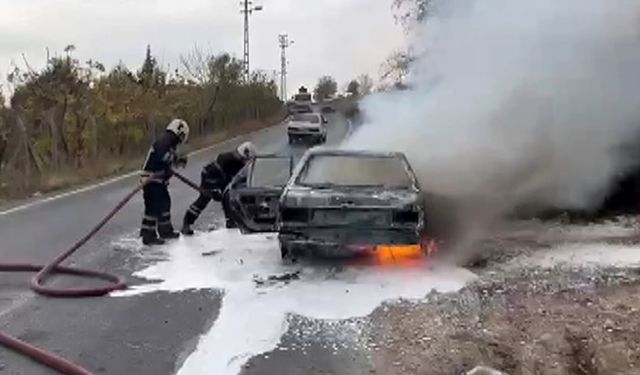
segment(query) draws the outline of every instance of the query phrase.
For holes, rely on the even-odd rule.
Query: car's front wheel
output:
[[[279,239],[279,245],[281,254],[281,258],[283,262],[288,264],[293,263],[296,261],[294,254],[293,249],[290,243],[281,239]]]

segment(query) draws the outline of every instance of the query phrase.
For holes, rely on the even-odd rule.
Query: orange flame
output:
[[[423,242],[423,244],[403,245],[384,245],[376,246],[374,254],[378,264],[385,265],[397,265],[406,266],[422,264],[424,258],[429,256],[437,250],[437,245],[435,241],[432,240]]]

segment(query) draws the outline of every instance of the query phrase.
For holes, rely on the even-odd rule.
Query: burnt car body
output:
[[[277,232],[283,259],[308,254],[336,257],[349,256],[372,251],[379,245],[420,245],[424,229],[424,203],[416,177],[404,155],[400,153],[388,153],[324,149],[320,148],[307,151],[293,171],[286,185],[280,191],[277,205],[273,205],[273,197],[277,194],[277,187],[264,186],[263,191],[254,186],[252,192],[231,185],[229,189],[229,204],[235,207],[236,220],[243,223],[242,228],[248,232]],[[276,219],[267,222],[257,215],[256,204],[270,210],[269,217]],[[266,203],[263,197],[269,192],[271,199]]]

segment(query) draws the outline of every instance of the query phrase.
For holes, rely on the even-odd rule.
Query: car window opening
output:
[[[331,187],[335,186],[352,187],[381,187],[407,189],[414,185],[402,160],[396,157],[378,156],[355,156],[333,155],[316,155],[311,157],[298,178],[297,183],[304,186],[317,187]]]
[[[297,114],[293,116],[293,121],[304,122],[308,122],[316,124],[320,122],[319,116],[315,115],[305,114]]]
[[[257,158],[254,163],[248,187],[284,187],[287,183],[290,177],[290,158]],[[272,173],[275,171],[280,171],[276,173]]]

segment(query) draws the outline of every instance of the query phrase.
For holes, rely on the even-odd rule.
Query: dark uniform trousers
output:
[[[224,191],[237,173],[245,166],[246,162],[236,152],[227,152],[219,154],[215,161],[213,161],[204,167],[201,174],[201,190],[209,194],[200,194],[196,200],[189,208],[185,215],[183,223],[185,227],[190,228],[202,213],[211,200],[222,202],[222,206],[227,222],[227,227],[235,227],[234,223],[228,216],[229,211],[223,198]]]
[[[171,199],[168,190],[168,182],[172,174],[171,168],[177,161],[176,149],[181,140],[171,131],[167,131],[154,142],[150,148],[142,168],[141,178],[148,181],[143,188],[143,195],[145,208],[140,233],[141,237],[148,239],[157,238],[159,233],[161,238],[175,238],[176,234],[173,230],[171,222]]]
[[[168,182],[152,181],[143,187],[144,213],[140,235],[143,237],[157,237],[158,233],[161,237],[174,232],[171,219],[171,198],[168,189]]]
[[[191,204],[184,217],[184,225],[192,226],[207,206],[212,200],[221,201],[221,193],[218,189],[219,179],[210,177],[203,171],[201,174],[201,178],[200,189],[211,193],[208,195],[200,194],[196,200]]]

